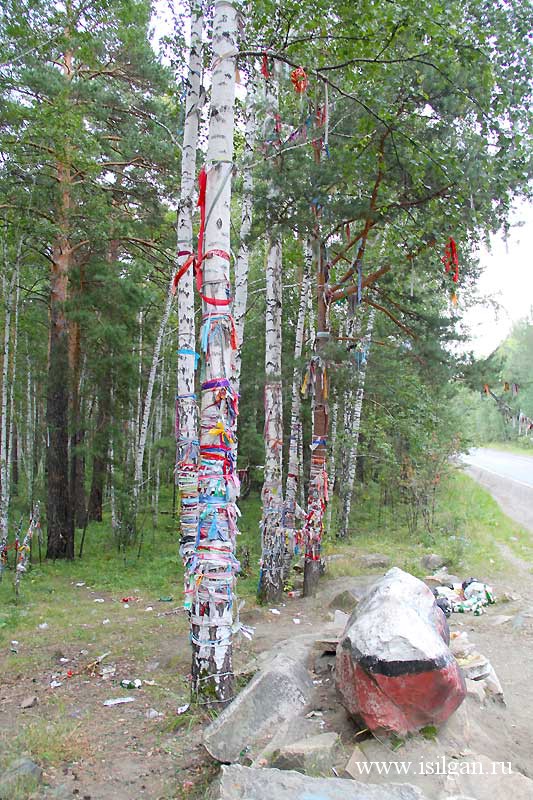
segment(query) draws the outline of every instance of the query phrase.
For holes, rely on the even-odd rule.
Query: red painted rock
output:
[[[431,591],[422,581],[397,568],[390,570],[371,587],[349,619],[338,646],[336,660],[336,685],[342,703],[349,713],[374,732],[405,734],[415,732],[426,725],[443,723],[459,706],[467,694],[462,673],[448,646],[449,634],[447,622]]]

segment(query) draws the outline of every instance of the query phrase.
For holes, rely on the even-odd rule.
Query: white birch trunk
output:
[[[143,482],[143,465],[153,398],[153,393],[164,335],[171,311],[173,298],[172,285],[171,280],[167,293],[163,315],[161,319],[154,348],[146,392],[143,407],[141,405],[140,390],[138,399],[140,412],[142,407],[142,416],[140,416],[140,425],[135,457],[134,476],[134,498],[137,505],[141,486]],[[140,358],[142,354],[142,338],[140,344]],[[141,378],[139,374],[139,389]]]
[[[374,309],[370,307],[365,335],[362,341],[359,353],[359,367],[356,377],[357,383],[355,392],[351,392],[347,403],[348,407],[353,403],[352,409],[348,408],[348,413],[350,417],[349,438],[348,455],[346,473],[346,480],[342,482],[341,499],[341,516],[338,535],[344,538],[348,532],[350,512],[356,471],[357,455],[361,421],[362,407],[364,395],[366,373],[375,313]]]
[[[233,317],[231,313],[230,248],[231,183],[233,168],[233,149],[237,12],[230,0],[216,0],[214,11],[212,42],[212,85],[208,148],[205,167],[207,179],[205,202],[206,209],[204,251],[202,265],[202,301],[203,318],[201,345],[205,358],[202,384],[200,438],[199,499],[200,514],[194,573],[189,588],[192,598],[191,625],[193,689],[208,703],[227,704],[233,697],[232,637],[236,627],[233,622],[235,579],[238,566],[235,556],[238,482],[233,448],[239,402],[231,387],[233,353],[236,348]]]
[[[155,463],[155,475],[153,501],[153,520],[154,528],[157,528],[158,523],[159,505],[160,479],[160,470],[161,454],[160,443],[162,432],[163,409],[164,399],[165,366],[163,360],[161,368],[161,372],[159,390],[156,409],[154,427]]]
[[[282,242],[279,234],[269,241],[266,274],[265,388],[264,395],[265,421],[264,429],[265,455],[264,481],[262,492],[262,553],[258,595],[262,602],[271,603],[280,599],[283,591],[283,574],[285,543],[283,520],[282,460],[283,442],[282,392],[281,371],[282,337]]]
[[[198,458],[199,450],[198,405],[195,390],[195,371],[197,366],[193,270],[189,269],[182,276],[177,287],[178,327],[177,391],[175,413],[176,456],[175,479],[180,497],[180,549],[185,571],[185,584],[184,607],[190,611],[192,607],[191,581],[195,563],[196,538],[198,530]],[[203,52],[202,45],[203,13],[200,0],[191,0],[191,43],[189,57],[189,76],[187,88],[181,169],[181,188],[177,219],[177,263],[180,268],[193,255],[193,211],[198,133],[201,108],[201,89]]]
[[[33,381],[32,380],[31,361],[27,352],[26,361],[27,376],[26,389],[26,413],[25,436],[25,468],[27,488],[27,493],[31,506],[33,503],[34,467],[34,422],[35,418],[34,399],[32,388]]]
[[[249,239],[252,223],[253,199],[253,178],[252,165],[256,132],[256,124],[254,100],[250,93],[254,90],[250,85],[247,99],[243,161],[242,160],[243,177],[240,238],[239,248],[235,268],[235,288],[234,311],[237,346],[234,358],[234,369],[231,380],[234,392],[239,394],[242,356],[242,346],[248,291],[249,249]]]
[[[296,510],[298,487],[303,485],[301,478],[302,460],[301,390],[302,374],[300,362],[302,356],[305,328],[306,311],[308,306],[311,284],[312,250],[308,241],[304,249],[304,266],[301,285],[294,348],[294,364],[292,388],[291,415],[288,464],[285,499],[285,518],[286,534],[293,549],[297,540],[296,523]],[[299,505],[303,507],[303,494]]]
[[[4,302],[4,329],[2,363],[2,377],[0,407],[1,418],[0,423],[0,556],[0,580],[3,571],[7,565],[7,548],[9,529],[9,509],[10,495],[9,466],[10,454],[8,450],[9,429],[8,424],[9,372],[11,349],[11,324],[13,300],[18,270],[14,270],[9,280],[4,272],[2,279]],[[4,258],[4,269],[8,260]]]
[[[8,450],[7,473],[7,487],[10,494],[13,462],[12,454],[13,452],[13,443],[15,423],[15,406],[14,395],[16,376],[17,362],[18,340],[19,297],[20,293],[19,284],[19,272],[18,262],[15,269],[14,310],[14,318],[12,348],[12,363],[10,383],[9,416]]]

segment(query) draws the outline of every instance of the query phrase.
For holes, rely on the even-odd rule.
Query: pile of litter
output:
[[[444,571],[431,576],[433,582],[436,577],[443,577],[442,585],[437,585],[433,590],[438,605],[447,617],[452,613],[464,613],[471,612],[476,616],[482,615],[484,607],[496,603],[492,588],[487,584],[473,577],[468,578],[462,582],[448,579]]]

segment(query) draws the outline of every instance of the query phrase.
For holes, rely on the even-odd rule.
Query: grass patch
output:
[[[380,507],[379,488],[375,485],[363,487],[354,505],[351,520],[352,535],[339,545],[334,536],[329,536],[325,543],[325,553],[339,552],[343,556],[331,562],[328,571],[331,576],[354,575],[361,573],[356,557],[359,553],[378,552],[389,556],[394,564],[420,577],[425,571],[421,564],[423,554],[437,552],[445,558],[450,572],[482,576],[502,570],[502,557],[496,542],[507,544],[520,558],[533,561],[533,543],[530,534],[504,514],[489,493],[461,470],[455,468],[443,482],[436,496],[434,521],[430,531],[421,525],[415,533],[409,530],[404,509],[401,503]]]
[[[493,442],[481,446],[488,448],[520,455],[529,455],[533,456],[533,440],[524,437],[511,442]]]

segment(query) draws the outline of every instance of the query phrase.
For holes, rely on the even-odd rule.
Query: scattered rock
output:
[[[466,695],[466,687],[462,673],[448,646],[449,636],[447,622],[430,589],[415,577],[394,567],[375,583],[351,616],[337,651],[336,668],[336,684],[342,703],[351,715],[360,720],[372,731],[391,732],[404,735],[428,725],[442,723],[459,707]]]
[[[457,576],[449,574],[445,566],[433,574],[425,577],[424,580],[432,589],[438,586],[446,586],[453,589],[454,585],[460,584],[462,583],[461,579]]]
[[[477,700],[482,704],[485,699],[485,690],[483,681],[479,681],[468,679],[465,680],[467,692],[467,696],[471,697]]]
[[[0,781],[0,798],[10,797],[18,788],[19,792],[22,787],[34,786],[43,782],[43,772],[40,766],[30,758],[22,757],[9,764]]]
[[[310,696],[312,689],[312,682],[306,666],[309,655],[314,643],[314,636],[294,637],[288,646],[276,649],[277,655],[268,661],[240,693],[209,726],[204,733],[204,745],[212,757],[223,763],[235,762],[246,748],[251,749],[273,734],[283,723],[297,716],[302,711]]]
[[[163,716],[162,713],[153,708],[149,708],[145,713],[145,717],[148,719],[155,719],[160,717]]]
[[[334,613],[333,624],[340,630],[344,630],[350,616],[346,613],[337,609]]]
[[[530,800],[533,796],[533,781],[520,773],[511,768],[511,764],[504,762],[494,762],[484,755],[474,755],[463,761],[461,760],[454,763],[453,774],[448,774],[445,783],[445,792],[479,800],[493,800],[497,798],[513,798],[513,800]],[[461,771],[462,764],[466,767]]]
[[[315,674],[320,675],[330,674],[334,672],[335,666],[335,655],[333,654],[324,652],[315,659],[314,666],[314,670]]]
[[[359,602],[361,594],[350,589],[346,589],[335,596],[329,604],[329,607],[334,610],[340,610],[345,612],[351,614]]]
[[[446,565],[446,559],[440,555],[436,554],[427,554],[422,557],[421,562],[422,566],[426,569],[432,571],[438,570]]]
[[[513,618],[512,616],[502,615],[497,615],[493,617],[492,616],[491,623],[493,626],[498,626],[506,623],[512,620]]]
[[[389,568],[392,562],[391,557],[381,554],[366,554],[358,557],[357,561],[360,566],[367,569],[378,569],[376,568],[384,569]]]
[[[222,767],[220,775],[212,785],[207,795],[207,800],[284,800],[426,800],[420,790],[410,784],[389,783],[380,785],[362,783],[336,778],[322,778],[310,777],[294,771],[284,771],[270,768],[262,769],[253,769],[236,765]]]
[[[500,597],[500,601],[503,602],[515,602],[519,600],[520,598],[518,595],[510,592],[504,592]]]
[[[331,769],[335,762],[340,742],[338,734],[333,732],[329,732],[315,735],[294,743],[283,746],[273,754],[271,766],[283,770],[294,770],[310,774],[331,773]]]
[[[35,696],[29,696],[23,699],[20,705],[20,709],[29,709],[35,707],[38,703],[38,697],[34,695]]]
[[[359,769],[357,765],[367,761],[367,759],[361,748],[356,745],[345,767],[345,772],[352,778],[356,780],[362,777],[362,769]]]
[[[465,658],[459,658],[458,662],[465,677],[471,680],[479,680],[488,677],[492,668],[488,659],[478,652],[473,652]]]

